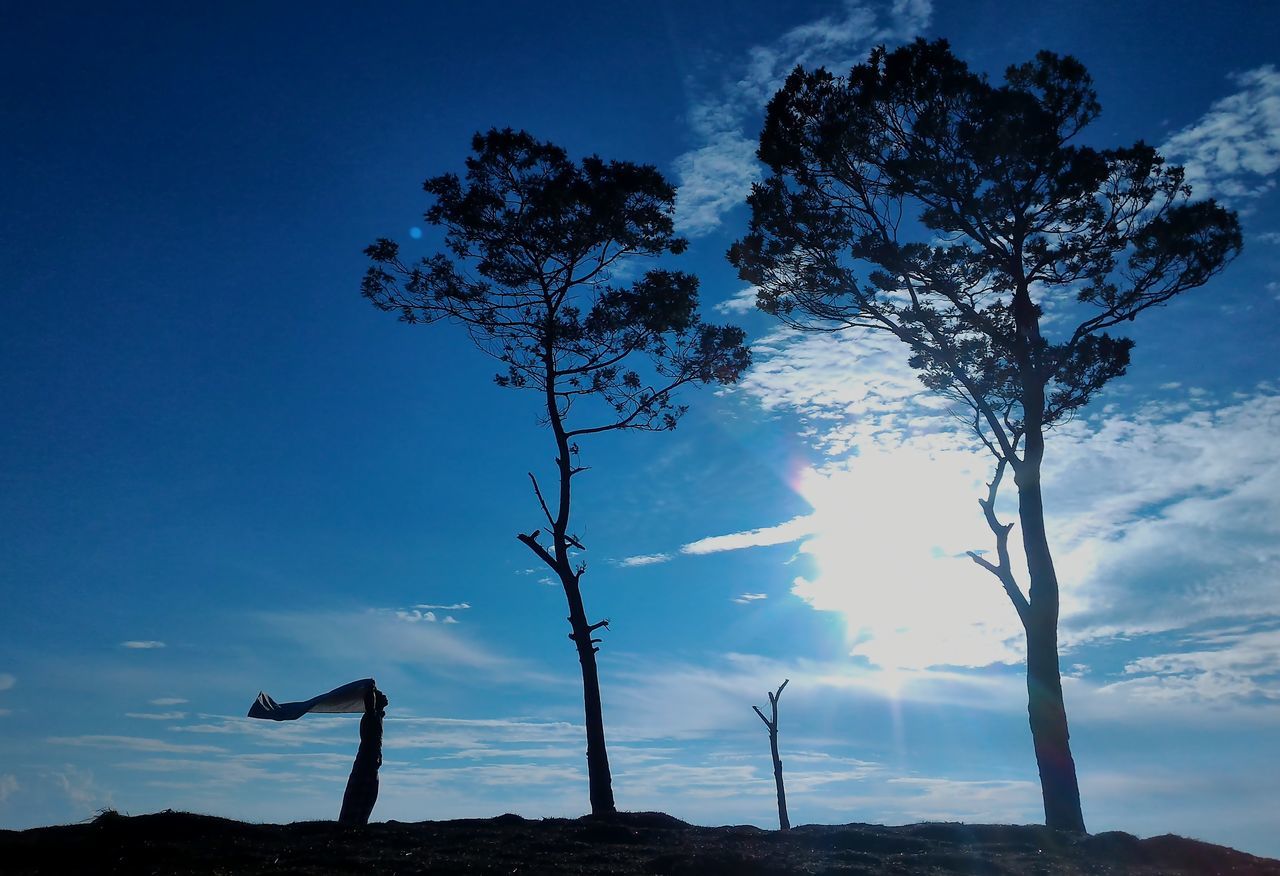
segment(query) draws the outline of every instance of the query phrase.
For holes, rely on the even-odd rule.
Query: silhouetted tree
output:
[[[800,329],[888,331],[906,345],[925,385],[953,401],[998,463],[983,509],[996,538],[998,564],[973,556],[1000,579],[1025,628],[1030,722],[1049,827],[1084,830],[1062,692],[1057,649],[1059,586],[1045,532],[1040,480],[1046,430],[1069,417],[1128,366],[1132,341],[1106,331],[1208,280],[1237,253],[1242,243],[1236,216],[1211,201],[1190,202],[1184,174],[1145,143],[1102,150],[1071,142],[1100,112],[1090,77],[1078,60],[1041,51],[1030,63],[1009,67],[1000,86],[968,70],[943,41],[919,41],[891,52],[879,48],[845,77],[797,68],[769,104],[758,153],[773,174],[752,190],[750,231],[728,253],[743,278],[758,285],[758,306]],[[1013,472],[1031,588],[1025,597],[1008,566],[1007,539],[1011,526],[994,518],[994,498],[1006,468]],[[1045,306],[1054,307],[1052,324],[1042,321]],[[854,270],[858,262],[870,267],[864,278]]]
[[[586,549],[570,529],[572,481],[587,468],[578,462],[580,439],[617,430],[663,431],[673,429],[686,408],[674,402],[674,393],[686,383],[733,383],[750,362],[741,329],[703,324],[696,313],[698,278],[678,271],[652,270],[628,286],[610,286],[612,270],[629,257],[682,253],[687,242],[673,234],[674,189],[654,167],[588,157],[576,164],[558,147],[511,129],[475,135],[464,182],[452,173],[430,178],[423,186],[434,199],[425,220],[444,229],[448,254],[435,254],[411,266],[402,262],[397,244],[383,238],[365,250],[374,262],[363,281],[363,294],[382,310],[397,312],[406,323],[452,320],[463,325],[479,348],[504,364],[497,385],[537,391],[543,421],[551,430],[556,449],[557,485],[548,502],[532,472],[529,477],[547,523],[546,537],[539,529],[517,537],[558,576],[568,602],[569,622],[582,670],[591,808],[596,815],[615,811],[604,732],[593,635],[609,621],[589,622],[579,586],[586,564],[575,562],[573,552]]]
[[[780,830],[789,830],[790,824],[787,811],[783,777],[783,769],[778,746],[778,703],[783,690],[789,682],[787,678],[775,692],[767,692],[771,707],[772,718],[767,718],[757,705],[752,707],[768,729],[769,735],[778,806]]]

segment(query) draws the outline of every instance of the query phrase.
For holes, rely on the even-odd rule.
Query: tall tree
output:
[[[586,568],[574,555],[586,549],[571,529],[573,479],[587,470],[579,461],[579,442],[588,436],[621,430],[662,431],[673,429],[686,408],[675,401],[675,392],[688,383],[733,383],[751,361],[740,328],[705,325],[696,314],[698,278],[681,272],[654,269],[627,286],[611,286],[611,274],[628,258],[682,253],[687,244],[673,233],[674,189],[654,167],[588,157],[576,164],[561,148],[510,129],[475,135],[464,181],[450,173],[428,179],[423,187],[434,199],[424,219],[444,229],[447,250],[410,265],[401,260],[398,244],[383,238],[365,250],[372,261],[361,290],[378,307],[412,323],[446,320],[463,324],[478,348],[503,363],[496,384],[537,392],[542,420],[550,430],[555,444],[556,485],[547,498],[532,471],[529,476],[547,526],[517,537],[558,576],[568,603],[569,623],[582,671],[591,808],[594,815],[615,812],[597,672],[598,633],[609,621],[589,621],[579,585]]]
[[[1001,85],[969,70],[944,41],[919,41],[891,52],[880,47],[845,77],[797,68],[769,104],[758,154],[772,172],[750,195],[751,225],[728,255],[742,277],[758,286],[758,307],[801,329],[887,331],[905,344],[925,386],[954,401],[979,440],[996,458],[996,470],[983,509],[996,540],[996,564],[975,553],[973,559],[999,577],[1027,634],[1028,710],[1048,826],[1084,831],[1062,691],[1057,644],[1059,584],[1045,531],[1041,484],[1046,430],[1070,416],[1128,367],[1133,342],[1107,331],[1209,280],[1241,249],[1237,217],[1212,201],[1191,202],[1183,173],[1145,143],[1104,150],[1079,143],[1079,134],[1101,112],[1090,77],[1078,60],[1042,51],[1029,63],[1008,67]],[[1006,545],[1011,527],[994,516],[995,497],[1006,469],[1013,473],[1030,586],[1024,595],[1011,568]],[[1051,305],[1055,319],[1041,319]]]

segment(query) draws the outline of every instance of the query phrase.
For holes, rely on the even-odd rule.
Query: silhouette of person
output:
[[[389,701],[384,693],[371,682],[364,692],[365,712],[360,721],[360,743],[347,784],[338,823],[345,825],[366,825],[376,802],[379,788],[378,772],[382,762],[383,717]]]

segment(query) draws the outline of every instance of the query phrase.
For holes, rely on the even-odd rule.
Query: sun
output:
[[[889,450],[861,454],[835,466],[801,471],[792,486],[812,506],[811,533],[799,549],[813,560],[813,576],[795,578],[793,592],[819,610],[837,612],[843,617],[850,654],[863,656],[901,682],[901,672],[942,665],[977,666],[1018,659],[1016,644],[1020,630],[1002,589],[964,554],[966,550],[988,548],[991,538],[975,500],[982,494],[982,459],[962,452],[902,446]]]

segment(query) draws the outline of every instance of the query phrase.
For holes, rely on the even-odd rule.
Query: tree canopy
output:
[[[1032,62],[1009,67],[1001,85],[967,69],[943,41],[919,41],[893,51],[878,49],[845,77],[797,68],[769,105],[759,153],[773,174],[751,192],[751,230],[730,250],[730,259],[758,290],[760,308],[800,327],[836,329],[857,326],[891,332],[909,345],[924,384],[959,401],[974,413],[977,433],[1017,469],[1017,443],[1029,427],[1048,426],[1071,414],[1128,366],[1132,341],[1107,331],[1211,278],[1241,247],[1237,217],[1213,201],[1190,202],[1182,168],[1171,166],[1147,143],[1103,150],[1074,141],[1101,112],[1090,77],[1077,60],[1041,51]],[[1053,308],[1055,335],[1051,340],[1040,329],[1046,308]]]
[[[475,136],[464,182],[452,173],[430,178],[423,187],[435,200],[424,218],[445,229],[447,250],[406,266],[397,243],[383,238],[365,250],[375,264],[368,270],[361,290],[375,305],[412,323],[452,320],[462,323],[480,348],[503,363],[497,384],[552,394],[557,415],[567,419],[575,404],[597,402],[590,423],[565,428],[569,437],[617,429],[664,430],[674,428],[685,407],[674,402],[673,391],[687,383],[733,382],[750,362],[741,329],[703,324],[697,313],[698,278],[679,271],[654,269],[627,286],[613,285],[614,275],[628,257],[683,253],[688,243],[673,233],[674,189],[653,166],[588,157],[575,164],[559,146],[538,141],[526,132],[492,130]]]

